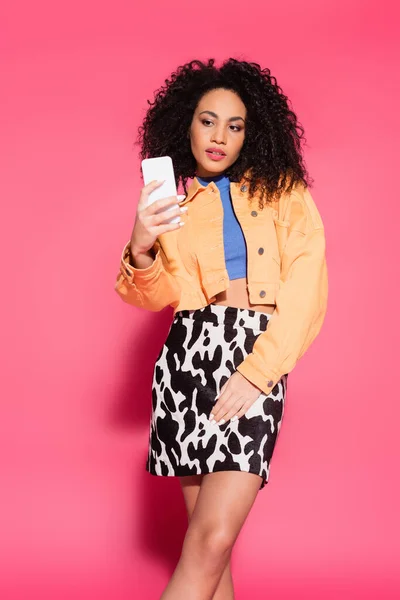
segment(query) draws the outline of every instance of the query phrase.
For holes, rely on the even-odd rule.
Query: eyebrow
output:
[[[218,119],[219,118],[217,114],[211,111],[206,110],[199,113],[199,117],[202,114],[207,113],[214,117]],[[238,120],[242,120],[244,122],[246,121],[240,116],[236,116],[234,117],[230,117],[228,120],[229,122]]]

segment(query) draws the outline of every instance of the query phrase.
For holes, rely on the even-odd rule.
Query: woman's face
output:
[[[196,175],[203,177],[209,177],[221,174],[237,160],[244,142],[245,132],[246,107],[238,95],[231,91],[223,89],[216,89],[208,92],[201,98],[194,113],[190,129],[191,149],[197,164]]]

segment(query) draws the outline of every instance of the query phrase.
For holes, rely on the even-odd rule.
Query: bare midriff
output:
[[[250,304],[249,301],[247,289],[247,283],[246,278],[241,278],[239,279],[231,280],[228,289],[216,295],[215,300],[213,304],[236,307],[237,308],[245,308],[270,314],[274,311],[275,305],[267,304]]]

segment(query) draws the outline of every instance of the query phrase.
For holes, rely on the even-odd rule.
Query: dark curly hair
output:
[[[258,191],[260,207],[266,202],[279,198],[283,191],[290,191],[296,183],[300,182],[305,186],[311,186],[312,182],[307,172],[301,152],[301,142],[305,142],[304,131],[282,90],[268,68],[262,69],[259,64],[229,58],[218,68],[214,66],[215,59],[211,58],[205,63],[199,60],[194,60],[179,67],[155,93],[153,102],[148,100],[149,107],[143,122],[139,128],[136,144],[141,146],[140,159],[169,155],[173,161],[177,186],[181,180],[184,189],[187,194],[187,180],[195,176],[196,163],[187,134],[197,105],[204,94],[213,89],[222,88],[237,93],[245,105],[247,112],[245,140],[238,159],[224,172],[233,181],[241,181],[245,175],[251,173],[248,178],[250,198]]]

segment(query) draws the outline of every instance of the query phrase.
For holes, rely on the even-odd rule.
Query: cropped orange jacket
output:
[[[259,209],[257,195],[250,199],[247,185],[244,179],[238,183],[231,182],[231,195],[235,214],[242,228],[247,248],[247,287],[250,304],[274,304],[275,308],[266,330],[257,337],[252,350],[236,369],[267,395],[282,375],[290,372],[320,331],[327,308],[328,287],[324,227],[319,213],[308,188],[298,185],[275,201]],[[155,259],[149,267],[142,269],[133,267],[129,261],[130,241],[123,249],[115,290],[125,302],[152,311],[158,311],[170,304],[175,312],[184,309],[197,309],[213,302],[216,295],[230,287],[224,256],[223,229],[223,208],[218,189],[213,181],[205,187],[194,177],[186,197],[180,204],[189,208],[180,218],[186,222],[182,228],[159,235],[154,245]]]

